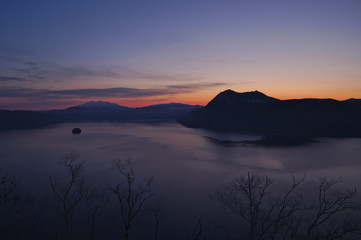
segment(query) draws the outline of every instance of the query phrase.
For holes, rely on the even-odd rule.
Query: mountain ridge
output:
[[[82,110],[80,109],[87,110],[120,110],[129,109],[129,107],[118,105],[118,104],[106,101],[94,101],[92,100],[79,105],[67,108],[66,110]]]
[[[136,108],[131,108],[118,105],[114,103],[99,101],[91,101],[86,103],[60,110],[40,111],[32,111],[18,110],[14,111],[8,110],[0,110],[0,130],[11,129],[32,128],[36,128],[54,124],[69,122],[89,122],[109,121],[113,122],[152,121],[156,122],[175,121],[181,116],[190,111],[200,107],[197,105],[190,105],[178,103],[159,104]]]
[[[103,121],[125,122],[130,121],[177,121],[187,127],[209,129],[213,130],[262,135],[274,142],[288,143],[294,141],[324,137],[361,137],[361,99],[351,99],[343,100],[311,98],[282,100],[268,96],[262,92],[254,91],[239,93],[229,89],[218,94],[205,106],[176,103],[157,104],[138,108],[130,108],[113,103],[101,101],[92,101],[62,110],[40,111],[18,111],[0,110],[0,129],[35,128],[57,123],[90,121],[94,122]],[[98,105],[112,106],[102,108]],[[120,109],[116,106],[124,107],[126,109]]]
[[[209,102],[206,106],[207,107],[227,107],[235,105],[239,105],[247,103],[262,103],[274,101],[278,101],[280,100],[275,98],[267,96],[263,93],[256,90],[254,91],[245,92],[239,93],[234,91],[230,89],[229,89],[220,93]]]
[[[361,109],[355,104],[345,101],[340,101],[333,99],[321,99],[313,98],[281,100],[270,97],[260,92],[256,91],[242,93],[238,93],[231,90],[227,90],[222,92],[215,97],[204,107],[187,113],[178,119],[178,122],[188,127],[252,134],[259,134],[273,139],[277,136],[289,136],[285,139],[291,139],[289,137],[310,139],[320,137],[361,137]]]

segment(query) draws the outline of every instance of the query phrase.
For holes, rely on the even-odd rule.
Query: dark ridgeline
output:
[[[361,137],[361,100],[351,99],[344,101],[339,101],[332,99],[301,99],[281,100],[270,97],[258,91],[238,93],[231,90],[227,90],[219,94],[204,107],[185,114],[178,121],[187,127],[198,128],[253,134],[258,134],[267,136],[263,143],[294,143],[318,137]]]
[[[42,127],[51,124],[60,123],[61,121],[50,114],[42,112],[32,111],[27,111],[17,110],[19,111],[0,110],[0,130],[9,129],[35,128]]]
[[[351,98],[347,100],[344,101],[349,103],[355,105],[361,108],[361,99],[357,99]]]
[[[91,101],[89,102],[62,110],[41,111],[16,111],[0,110],[0,130],[9,129],[32,128],[36,128],[46,126],[52,124],[69,122],[110,121],[120,122],[131,121],[174,121],[181,116],[190,111],[202,107],[177,103],[161,104],[137,108],[131,108],[118,105],[114,103],[99,101]]]
[[[174,121],[181,116],[186,113],[190,111],[200,107],[201,106],[196,106],[176,103],[153,105],[145,107],[136,108],[132,108],[116,105],[118,106],[114,106],[114,103],[108,103],[112,105],[107,106],[103,104],[99,106],[84,107],[85,104],[63,110],[55,110],[48,113],[64,122],[94,121],[118,121],[122,122],[127,121]]]
[[[219,94],[204,107],[175,103],[154,105],[138,108],[130,108],[107,102],[93,101],[63,110],[41,111],[14,111],[0,110],[0,129],[35,128],[57,123],[93,121],[114,121],[118,122],[135,121],[173,121],[178,119],[178,122],[188,127],[261,135],[266,136],[266,139],[253,143],[271,143],[290,144],[304,142],[317,137],[361,137],[361,99],[350,99],[343,101],[339,101],[332,99],[302,99],[280,100],[266,95],[258,91],[238,93],[231,90],[227,90]]]
[[[90,101],[83,104],[77,105],[79,106],[70,107],[65,110],[70,111],[94,111],[98,110],[101,111],[105,111],[120,110],[131,109],[128,107],[119,105],[114,103],[103,101]]]

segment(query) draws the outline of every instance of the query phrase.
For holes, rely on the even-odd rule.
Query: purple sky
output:
[[[129,106],[137,106],[168,102],[179,102],[203,105],[219,92],[230,88],[236,91],[258,90],[277,98],[328,97],[339,99],[361,98],[361,0],[304,0],[300,1],[280,0],[247,1],[177,0],[152,1],[146,0],[75,0],[50,1],[46,0],[1,0],[0,8],[0,109],[44,109],[61,108],[92,100],[106,100]]]

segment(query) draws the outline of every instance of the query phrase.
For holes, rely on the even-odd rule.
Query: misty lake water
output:
[[[220,189],[234,177],[251,172],[268,175],[281,181],[288,181],[291,175],[301,176],[306,172],[308,183],[316,183],[319,176],[343,177],[345,186],[361,186],[361,139],[319,139],[319,142],[300,146],[282,147],[266,147],[240,143],[243,140],[254,140],[260,137],[215,132],[197,129],[191,129],[175,123],[70,123],[51,126],[40,129],[6,131],[0,133],[0,171],[15,176],[26,191],[38,193],[49,189],[49,176],[62,178],[63,170],[59,162],[65,155],[74,150],[80,154],[82,160],[86,160],[85,174],[90,185],[107,185],[119,177],[116,172],[110,169],[111,161],[117,159],[132,159],[138,179],[154,176],[153,188],[156,195],[163,199],[167,218],[164,224],[169,228],[176,225],[181,231],[196,218],[206,218],[214,216],[217,203],[209,199],[210,194]],[[70,131],[75,127],[80,127],[83,132],[74,136]]]

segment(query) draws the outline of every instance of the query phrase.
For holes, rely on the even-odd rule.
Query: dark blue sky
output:
[[[341,99],[351,97],[361,98],[361,1],[357,0],[248,1],[207,0],[191,1],[136,1],[64,0],[60,1],[38,0],[1,0],[0,8],[0,108],[55,108],[72,105],[92,99],[110,100],[120,104],[136,106],[162,102],[205,103],[220,91],[229,88],[239,91],[259,90],[278,98],[329,97]],[[109,92],[115,93],[109,97]]]

